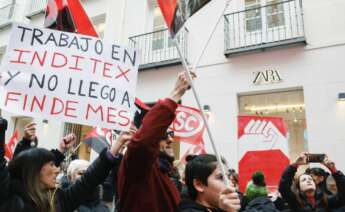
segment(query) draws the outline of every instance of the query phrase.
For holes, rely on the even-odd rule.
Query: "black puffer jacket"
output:
[[[339,171],[332,174],[336,182],[338,189],[338,194],[331,196],[327,196],[327,206],[323,200],[324,194],[321,192],[316,192],[315,197],[316,203],[316,207],[314,207],[309,203],[305,197],[301,197],[304,206],[302,207],[299,203],[294,193],[291,189],[292,184],[294,176],[297,170],[297,168],[293,166],[288,166],[284,172],[281,178],[279,186],[279,190],[283,198],[289,205],[291,211],[296,212],[326,212],[340,207],[342,203],[344,197],[345,191],[344,193],[345,187],[345,177],[343,173]]]
[[[38,139],[36,138],[33,140],[28,140],[24,138],[23,139],[19,141],[15,148],[13,155],[13,157],[17,156],[20,152],[33,148],[37,147],[38,143]]]
[[[106,204],[101,200],[100,195],[100,186],[98,186],[98,188],[91,194],[90,194],[88,198],[83,201],[79,207],[74,211],[76,212],[110,212],[110,210]],[[74,184],[70,185],[71,186]]]
[[[183,199],[179,205],[179,208],[180,212],[225,212],[222,210],[218,209],[214,209],[208,208],[199,204],[194,201],[185,199],[184,201]]]
[[[273,202],[267,197],[257,197],[248,203],[245,209],[245,212],[279,212],[279,211],[275,206]]]
[[[55,198],[56,212],[72,212],[84,201],[88,199],[90,194],[93,193],[99,184],[104,181],[110,170],[115,164],[116,162],[111,160],[107,155],[108,154],[105,149],[100,155],[90,166],[82,178],[69,188],[63,190],[58,188],[56,191]],[[13,212],[36,212],[34,205],[23,188],[21,181],[15,179],[11,179],[6,164],[6,162],[2,155],[0,159],[0,211]]]

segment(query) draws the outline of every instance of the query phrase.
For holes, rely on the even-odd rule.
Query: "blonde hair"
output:
[[[69,165],[67,169],[67,176],[68,176],[70,180],[71,178],[74,174],[75,173],[81,170],[85,170],[89,167],[90,163],[90,162],[85,160],[77,159],[78,160],[73,160]]]

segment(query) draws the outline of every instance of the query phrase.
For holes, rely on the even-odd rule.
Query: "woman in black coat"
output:
[[[111,169],[115,164],[115,156],[123,144],[131,138],[132,134],[123,134],[112,146],[110,150],[104,150],[96,160],[91,165],[81,179],[72,186],[63,190],[55,187],[58,169],[55,165],[56,157],[53,153],[45,149],[39,148],[35,148],[21,152],[11,161],[7,168],[3,148],[0,148],[0,211],[13,212],[73,212],[81,203],[89,198],[89,194],[93,192],[99,184],[103,182]],[[63,143],[70,143],[75,137],[71,136]]]
[[[298,157],[294,163],[287,167],[282,176],[280,182],[279,186],[279,190],[283,198],[289,205],[291,211],[298,212],[310,212],[317,211],[319,212],[330,211],[339,207],[343,200],[345,192],[345,178],[344,174],[336,169],[335,164],[326,157],[322,163],[325,166],[329,169],[336,182],[338,188],[340,189],[337,195],[329,196],[325,194],[321,191],[316,189],[316,185],[312,177],[308,174],[303,174],[297,177],[294,183],[295,187],[294,192],[292,189],[293,181],[299,165],[307,164],[306,155],[305,153]]]

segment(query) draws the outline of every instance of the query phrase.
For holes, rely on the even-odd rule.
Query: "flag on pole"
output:
[[[97,37],[98,37],[96,30],[95,30],[91,21],[86,13],[83,8],[79,0],[48,0],[47,5],[44,26],[45,27],[62,31],[70,32]]]
[[[13,158],[13,154],[16,146],[19,141],[19,135],[18,130],[15,130],[14,134],[11,137],[9,141],[5,146],[5,157],[8,161],[12,159]]]
[[[107,148],[111,146],[112,142],[114,142],[115,141],[117,137],[119,132],[114,131],[109,129],[94,127],[91,131],[85,138],[83,141],[83,142],[91,147],[95,152],[99,153],[105,148]]]
[[[174,37],[182,27],[189,17],[190,17],[194,14],[200,9],[212,0],[158,0],[158,3],[164,18],[172,37]]]

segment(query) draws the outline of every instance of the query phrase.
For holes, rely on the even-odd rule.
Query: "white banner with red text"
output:
[[[97,38],[83,35],[18,24],[13,24],[11,36],[1,71],[2,77],[0,87],[0,107],[7,111],[18,114],[49,119],[56,119],[61,121],[88,125],[120,130],[128,130],[132,120],[139,61],[138,60],[138,51],[113,44],[108,44]]]

